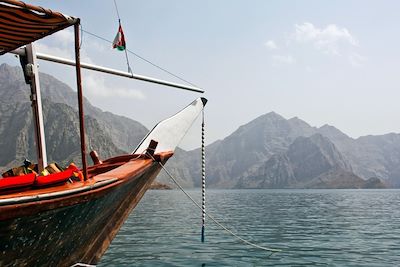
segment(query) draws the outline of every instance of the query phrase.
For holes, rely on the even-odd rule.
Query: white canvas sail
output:
[[[158,145],[154,153],[169,151],[174,151],[194,122],[203,109],[208,99],[202,98],[198,98],[190,104],[185,108],[173,116],[158,123],[145,137],[140,143],[137,148],[133,152],[133,154],[138,153],[142,153],[146,150],[149,145],[151,140],[154,140],[158,142]]]

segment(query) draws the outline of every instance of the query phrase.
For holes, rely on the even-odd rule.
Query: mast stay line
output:
[[[200,88],[192,86],[170,82],[163,80],[141,75],[131,73],[113,69],[92,64],[81,62],[79,67],[86,69],[106,73],[123,77],[144,81],[162,85],[176,88],[191,91],[201,93],[206,92]],[[41,53],[36,53],[37,59],[58,63],[71,66],[76,66],[75,61],[55,56],[45,54]],[[17,55],[21,55],[21,56],[25,55],[25,48],[19,48],[9,52]]]

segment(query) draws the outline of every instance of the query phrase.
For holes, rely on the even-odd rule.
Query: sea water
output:
[[[235,233],[244,238],[259,245],[272,248],[282,249],[282,252],[271,254],[243,243],[223,230],[207,219],[205,243],[201,243],[201,211],[179,190],[166,190],[164,191],[148,191],[140,203],[123,226],[100,262],[99,266],[400,266],[400,190],[207,190],[207,209],[210,214]],[[199,191],[188,191],[199,203],[201,195]]]

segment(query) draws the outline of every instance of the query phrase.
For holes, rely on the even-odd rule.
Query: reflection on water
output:
[[[393,266],[400,263],[400,190],[209,190],[207,194],[207,210],[222,223],[236,233],[249,240],[263,246],[283,249],[283,252],[272,255],[242,243],[208,221],[206,228],[206,243],[200,243],[201,225],[201,212],[179,191],[149,191],[124,225],[98,266],[289,266]],[[200,201],[200,190],[190,192]]]

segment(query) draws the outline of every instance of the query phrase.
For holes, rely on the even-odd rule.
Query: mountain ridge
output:
[[[101,128],[108,133],[118,148],[124,151],[132,151],[134,148],[147,133],[148,129],[138,122],[121,115],[116,115],[93,106],[87,98],[84,98],[84,105],[85,115],[92,117],[98,121]],[[14,102],[25,103],[29,102],[30,88],[25,83],[22,71],[20,67],[13,67],[4,63],[0,65],[0,99],[12,99]],[[43,100],[47,99],[52,102],[65,104],[77,111],[77,99],[76,92],[71,89],[68,85],[45,73],[40,73],[41,92]],[[130,130],[135,128],[135,132]]]
[[[23,158],[36,158],[33,136],[32,113],[30,106],[30,88],[25,82],[21,68],[10,66],[6,64],[0,64],[0,114],[2,119],[0,123],[0,166],[7,167],[22,163]],[[79,129],[77,113],[77,97],[75,92],[65,84],[45,73],[40,73],[40,78],[46,138],[46,144],[49,161],[57,161],[64,164],[71,161],[80,162]],[[138,122],[125,117],[106,112],[94,106],[85,98],[84,102],[85,112],[85,120],[88,146],[92,149],[96,149],[103,158],[125,153],[135,147],[148,131],[145,127]],[[14,141],[9,140],[15,136]]]
[[[220,140],[215,141],[206,147],[207,185],[213,188],[248,188],[254,186],[258,188],[305,188],[327,186],[352,187],[356,188],[373,187],[384,187],[381,181],[390,186],[400,186],[400,135],[394,133],[378,136],[367,136],[353,139],[334,127],[326,124],[320,127],[314,127],[297,117],[287,119],[275,112],[268,112],[239,127],[231,134]],[[21,68],[0,64],[0,114],[2,118],[0,122],[0,166],[15,164],[24,156],[34,157],[34,151],[31,120],[32,115],[29,106],[29,88],[25,83]],[[47,132],[49,150],[50,154],[57,154],[62,162],[78,159],[79,147],[71,151],[66,148],[76,147],[77,124],[76,113],[76,92],[52,76],[41,73],[42,92]],[[134,148],[147,132],[146,128],[138,122],[125,117],[106,112],[92,105],[86,99],[85,106],[89,146],[98,149],[102,158],[126,152]],[[200,170],[201,155],[200,148],[189,151],[177,149],[174,157],[166,165],[185,187],[200,187],[201,168]],[[167,175],[162,175],[157,179],[163,183],[172,184]],[[13,155],[11,160],[4,160],[8,155]],[[20,134],[12,136],[17,130]]]
[[[400,134],[390,134],[378,136],[368,136],[355,139],[350,137],[335,127],[327,124],[320,127],[314,127],[297,117],[287,119],[275,112],[268,112],[241,126],[230,135],[207,146],[206,152],[208,156],[206,160],[207,168],[208,186],[219,188],[232,187],[239,188],[244,185],[243,181],[248,175],[271,159],[276,161],[278,155],[284,154],[297,137],[309,137],[316,134],[324,136],[334,145],[343,161],[352,168],[342,169],[352,175],[348,175],[354,182],[356,188],[364,187],[358,179],[367,180],[371,178],[376,178],[382,180],[382,184],[375,185],[382,188],[384,184],[391,187],[400,186],[400,171],[399,167],[400,163],[400,154],[395,151],[400,151]],[[189,173],[195,178],[200,176],[199,169],[191,168]],[[377,143],[392,143],[385,146],[386,150],[381,148],[379,144],[371,144],[371,140]],[[292,173],[289,167],[285,170],[280,170],[280,173]],[[343,174],[338,172],[337,176],[342,178]],[[289,165],[283,161],[280,166]],[[188,166],[194,166],[195,162],[191,162]],[[194,150],[187,153],[199,153]],[[332,172],[328,175],[332,181]],[[272,162],[268,164],[279,164]],[[187,156],[188,159],[194,156]],[[291,180],[290,175],[287,179]],[[199,184],[194,182],[195,186]],[[387,158],[392,160],[381,159]]]

